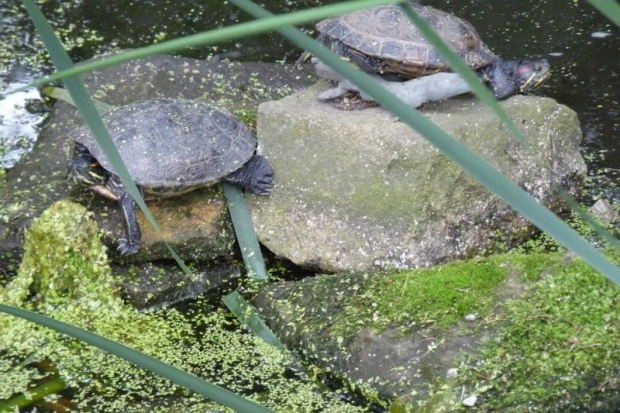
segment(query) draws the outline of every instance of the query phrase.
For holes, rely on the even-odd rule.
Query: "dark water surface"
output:
[[[585,1],[553,0],[531,0],[509,1],[485,0],[429,0],[421,2],[453,13],[471,22],[494,52],[505,58],[534,57],[545,57],[551,61],[553,72],[552,78],[538,93],[555,99],[578,112],[584,134],[583,148],[587,152],[591,175],[602,176],[596,183],[597,188],[611,198],[620,198],[613,189],[620,181],[620,173],[615,169],[620,167],[620,108],[620,30]],[[73,2],[51,0],[42,5],[44,13],[61,27],[75,26],[72,32],[73,36],[86,38],[84,45],[74,47],[70,53],[75,61],[87,59],[97,52],[114,47],[132,48],[250,20],[249,16],[232,5],[221,1],[140,0],[103,2],[92,0]],[[249,38],[245,38],[232,42],[183,51],[182,55],[200,58],[223,58],[246,61],[294,61],[302,51],[275,33]],[[3,5],[0,9],[0,35],[8,30],[13,31],[10,24],[16,24],[21,46],[14,50],[16,59],[25,59],[32,50],[32,37],[22,30],[23,17]],[[262,1],[263,6],[276,13],[280,13],[335,2],[314,0],[292,1]],[[88,29],[104,39],[99,41],[88,40]]]

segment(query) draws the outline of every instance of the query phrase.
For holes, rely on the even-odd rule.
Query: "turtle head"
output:
[[[68,175],[70,180],[76,183],[90,186],[95,185],[101,185],[105,184],[106,172],[92,155],[85,153],[78,153],[69,163],[69,168]]]
[[[522,60],[518,62],[515,72],[515,77],[520,93],[526,94],[530,91],[535,89],[542,85],[549,77],[551,73],[549,62],[545,59],[538,59],[534,60]]]
[[[110,172],[103,168],[99,163],[86,149],[82,150],[78,149],[78,153],[70,160],[69,165],[68,178],[75,183],[88,186],[94,191],[108,198],[118,200],[118,195],[114,189],[110,187]]]

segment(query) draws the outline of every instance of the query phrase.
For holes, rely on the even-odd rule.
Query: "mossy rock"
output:
[[[106,250],[92,216],[83,206],[69,201],[60,201],[48,208],[27,230],[23,261],[18,273],[0,292],[0,302],[28,309],[101,335],[145,353],[211,382],[218,384],[270,408],[297,411],[309,408],[322,411],[358,412],[362,410],[337,399],[335,395],[322,390],[302,371],[291,376],[289,355],[269,345],[256,336],[247,333],[227,311],[200,299],[187,306],[183,314],[173,308],[142,312],[123,302],[111,287],[114,283],[107,260]],[[19,405],[25,408],[38,410],[57,399],[74,411],[104,411],[109,412],[230,411],[167,380],[91,346],[29,321],[0,313],[0,411]]]
[[[460,397],[476,396],[478,411],[583,411],[588,408],[620,406],[620,390],[616,380],[620,358],[620,318],[617,311],[620,300],[620,289],[582,261],[559,252],[528,255],[506,254],[423,269],[372,274],[337,274],[272,285],[261,292],[255,301],[276,334],[305,359],[351,386],[375,397],[396,412],[432,412],[464,409]],[[448,379],[448,369],[457,369],[457,377]]]

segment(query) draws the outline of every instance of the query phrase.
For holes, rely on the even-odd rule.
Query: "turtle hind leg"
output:
[[[267,195],[271,192],[273,185],[273,170],[271,166],[265,158],[259,155],[254,155],[243,167],[223,178],[223,180],[246,189],[251,192],[258,195]]]

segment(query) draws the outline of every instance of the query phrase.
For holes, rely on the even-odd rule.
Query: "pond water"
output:
[[[611,199],[619,198],[614,189],[620,182],[620,145],[616,144],[620,137],[619,98],[620,82],[620,30],[585,1],[547,0],[522,0],[518,2],[500,2],[493,0],[430,0],[422,2],[451,12],[470,21],[493,51],[504,58],[545,57],[551,61],[553,72],[552,78],[538,93],[555,99],[578,112],[584,133],[583,147],[588,156],[591,175],[595,177],[595,192],[602,192]],[[249,20],[249,16],[232,5],[217,1],[140,0],[129,2],[102,2],[91,0],[72,2],[52,0],[42,4],[43,11],[71,41],[66,42],[71,49],[71,57],[76,61],[87,59],[94,54],[114,47],[131,48]],[[0,62],[0,87],[17,64],[28,62],[29,75],[49,70],[49,64],[32,56],[40,48],[23,12],[5,4],[0,6],[0,44],[10,51],[11,57]],[[183,51],[184,56],[249,61],[294,61],[302,51],[277,34],[273,33],[222,44]],[[334,2],[317,0],[273,1],[262,2],[271,11],[278,13]]]
[[[589,190],[589,197],[599,193],[620,204],[620,194],[615,189],[620,183],[620,30],[584,1],[546,0],[499,1],[493,0],[428,0],[423,3],[451,12],[471,22],[493,51],[504,58],[544,57],[550,60],[553,72],[551,79],[538,93],[555,99],[578,112],[584,134],[583,146],[594,184]],[[64,28],[66,38],[81,39],[68,45],[72,59],[77,62],[91,57],[95,54],[113,48],[132,48],[249,20],[249,16],[229,4],[219,1],[136,0],[129,2],[105,2],[90,0],[75,2],[51,0],[42,5],[44,13],[60,28]],[[41,48],[24,13],[3,1],[0,5],[0,90],[24,82],[33,77],[51,71],[49,62],[42,58]],[[302,51],[275,33],[184,51],[183,56],[246,61],[295,61]],[[36,97],[32,91],[5,103],[18,110],[0,108],[0,138],[10,135],[16,140],[15,149],[3,159],[0,151],[0,168],[9,167],[31,145],[36,133],[32,131],[13,131],[9,129],[17,124],[28,129],[40,122],[41,116],[32,116],[25,111],[26,103]],[[270,0],[261,2],[271,11],[278,13],[334,2],[313,0],[295,1]],[[25,142],[21,135],[28,135]]]

